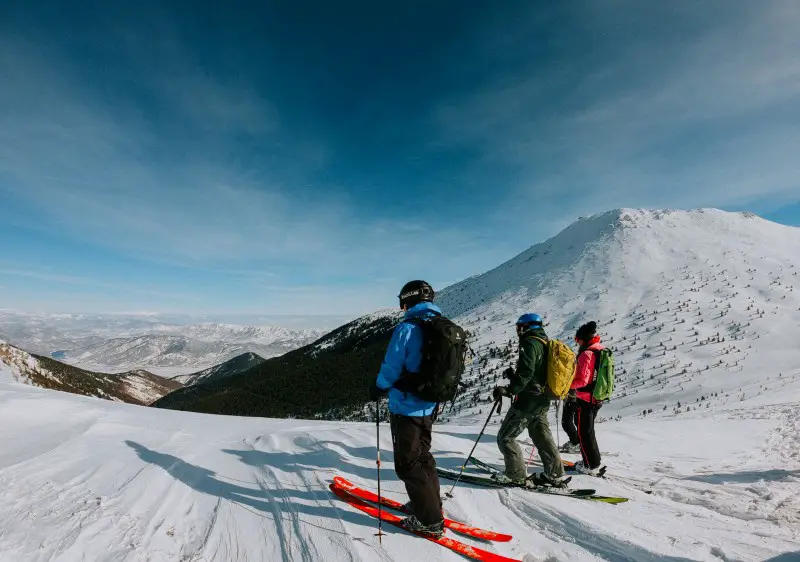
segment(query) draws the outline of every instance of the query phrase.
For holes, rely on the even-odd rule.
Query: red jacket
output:
[[[596,370],[596,356],[594,351],[599,351],[606,348],[600,342],[599,338],[593,338],[592,344],[578,355],[576,369],[576,373],[571,386],[572,389],[579,389],[585,387],[593,382]],[[582,391],[578,390],[576,393],[578,399],[592,403],[596,402],[592,398],[591,392]]]

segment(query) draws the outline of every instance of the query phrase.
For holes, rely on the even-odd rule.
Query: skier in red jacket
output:
[[[597,324],[593,321],[581,326],[576,333],[575,340],[579,347],[575,377],[571,386],[575,391],[577,399],[577,418],[578,432],[582,461],[578,461],[575,466],[576,471],[584,474],[597,475],[601,466],[601,456],[595,434],[594,424],[597,413],[602,404],[592,397],[597,374],[597,367],[599,351],[603,350],[604,346],[600,342],[600,337],[596,334]]]

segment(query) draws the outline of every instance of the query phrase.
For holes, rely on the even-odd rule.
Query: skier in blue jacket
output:
[[[419,532],[438,538],[444,534],[444,528],[439,483],[435,461],[430,452],[433,416],[437,404],[420,399],[409,393],[393,387],[403,374],[418,372],[422,359],[422,328],[410,322],[403,321],[395,328],[377,379],[371,389],[371,398],[376,399],[388,394],[396,474],[405,484],[414,514],[403,520],[403,526],[412,531]],[[424,281],[417,280],[408,282],[402,289],[399,296],[401,310],[405,310],[405,320],[441,316],[442,312],[433,302],[435,294],[432,287]]]

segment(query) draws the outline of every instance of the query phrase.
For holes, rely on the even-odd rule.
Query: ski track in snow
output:
[[[0,562],[97,560],[210,562],[215,561],[355,561],[463,560],[456,554],[387,525],[382,547],[377,543],[375,520],[348,507],[328,492],[327,483],[338,473],[361,485],[375,489],[374,424],[233,418],[148,409],[17,385],[0,385],[0,442],[9,446],[0,449]],[[632,501],[615,506],[534,494],[521,490],[489,490],[461,483],[444,505],[449,516],[472,524],[514,534],[513,542],[493,544],[458,536],[462,540],[508,556],[548,561],[609,560],[631,561],[682,560],[738,561],[763,560],[797,550],[798,535],[796,494],[800,480],[800,445],[797,428],[797,402],[722,410],[694,418],[642,422],[638,428],[611,421],[598,427],[606,449],[615,451],[613,481],[575,476],[575,486],[597,488],[599,493],[628,496]],[[437,463],[456,468],[480,426],[437,425],[434,441]],[[386,495],[403,500],[405,494],[392,469],[391,439],[384,425],[381,446],[383,488]],[[494,423],[479,446],[476,455],[494,464],[502,462],[493,441],[498,426]],[[693,438],[693,448],[679,441]],[[443,492],[453,483],[442,480]]]

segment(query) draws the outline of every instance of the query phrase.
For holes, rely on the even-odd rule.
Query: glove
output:
[[[571,402],[577,400],[576,389],[571,389],[568,393],[566,399],[565,397],[565,402]]]
[[[388,390],[380,389],[374,381],[369,389],[369,396],[372,401],[378,401],[384,397],[388,396]]]
[[[500,401],[504,397],[511,397],[508,387],[500,386],[494,388],[492,395],[495,402]]]
[[[512,367],[508,367],[503,373],[503,378],[505,378],[510,379],[515,373],[514,369]]]

